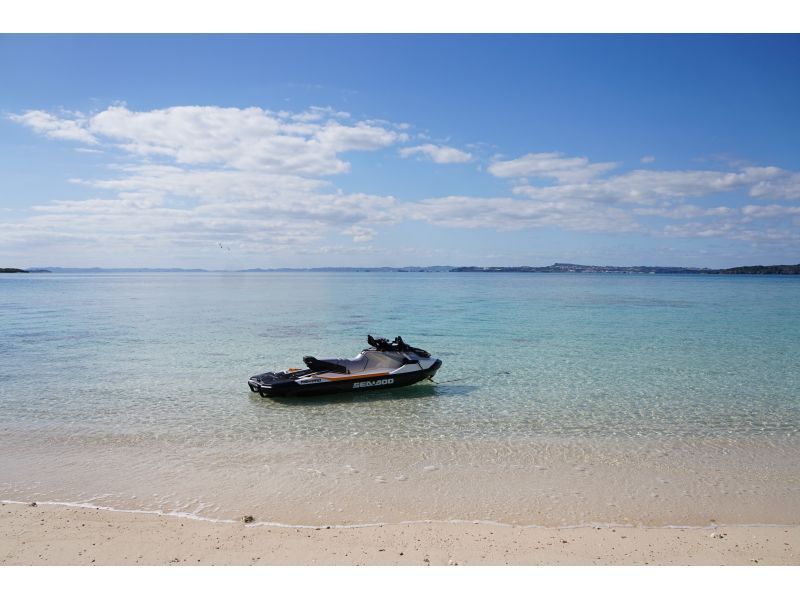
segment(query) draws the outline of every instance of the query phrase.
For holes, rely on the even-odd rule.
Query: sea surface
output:
[[[354,525],[404,521],[477,520],[544,526],[623,524],[635,525],[800,524],[800,277],[674,275],[475,273],[173,273],[0,275],[0,499],[81,504],[231,520],[250,514],[259,522],[308,525]],[[435,383],[309,400],[277,401],[250,394],[246,381],[252,374],[302,365],[302,356],[352,357],[366,346],[366,334],[403,338],[443,359]]]

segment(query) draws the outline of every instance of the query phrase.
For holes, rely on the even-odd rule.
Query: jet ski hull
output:
[[[248,383],[251,391],[259,394],[263,397],[274,398],[278,397],[297,398],[347,392],[355,392],[402,387],[411,385],[434,376],[442,364],[441,360],[437,359],[427,368],[397,373],[388,373],[381,375],[364,375],[329,377],[317,377],[309,379],[296,379],[283,377],[279,374],[265,374],[251,377]]]

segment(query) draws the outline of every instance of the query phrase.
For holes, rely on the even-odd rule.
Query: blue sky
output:
[[[0,35],[0,265],[123,266],[232,268],[343,265],[541,265],[555,262],[705,266],[800,262],[800,36],[473,36],[323,36],[145,36]]]

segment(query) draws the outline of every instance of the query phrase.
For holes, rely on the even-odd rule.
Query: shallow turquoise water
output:
[[[485,518],[542,523],[576,523],[624,518],[658,523],[695,522],[714,510],[731,494],[730,518],[784,521],[798,504],[800,441],[800,376],[797,366],[800,343],[800,278],[618,275],[419,273],[195,273],[191,274],[7,275],[0,276],[0,467],[0,498],[92,501],[113,506],[186,510],[209,516],[229,516],[245,508],[287,521]],[[262,371],[301,365],[302,355],[353,357],[364,346],[366,333],[403,338],[444,360],[435,384],[304,403],[280,403],[252,396],[246,378]],[[663,497],[651,487],[662,474],[674,477],[666,503],[677,513],[671,517],[643,516],[643,504]],[[514,487],[507,491],[468,490],[478,481],[485,486],[501,481]],[[714,471],[717,489],[701,490]],[[591,490],[615,479],[603,492]]]

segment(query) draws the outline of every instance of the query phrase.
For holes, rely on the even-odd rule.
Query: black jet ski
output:
[[[410,385],[433,377],[442,364],[441,360],[431,356],[427,351],[407,345],[399,335],[391,342],[383,338],[373,338],[370,334],[367,338],[370,347],[363,350],[354,359],[320,359],[310,356],[303,357],[306,369],[290,368],[281,372],[269,372],[251,377],[248,382],[251,391],[259,394],[263,397],[300,397],[341,392],[392,388]]]

